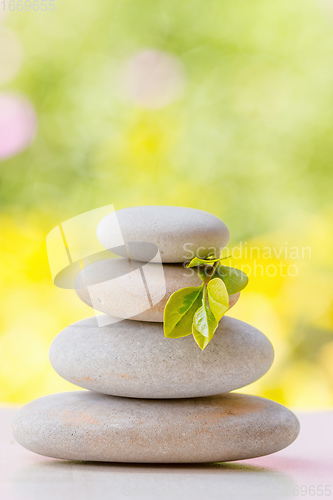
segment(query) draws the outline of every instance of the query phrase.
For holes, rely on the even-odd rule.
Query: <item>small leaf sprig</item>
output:
[[[213,255],[203,259],[195,257],[185,266],[188,268],[197,267],[198,274],[202,281],[201,286],[182,288],[171,295],[164,309],[164,335],[169,338],[181,338],[192,334],[201,350],[205,349],[213,337],[220,320],[229,308],[229,295],[235,294],[244,289],[248,282],[248,277],[244,272],[238,269],[222,265],[222,261],[229,257],[217,257]]]

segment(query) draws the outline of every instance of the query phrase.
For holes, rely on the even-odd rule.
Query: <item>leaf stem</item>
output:
[[[213,266],[208,270],[211,271],[207,273],[206,276],[205,280],[203,281],[206,286],[207,284],[210,280],[214,274],[216,270],[219,265],[220,262],[218,261],[216,262],[215,262]]]
[[[203,284],[203,292],[202,303],[204,307],[207,303],[207,284],[205,281]]]

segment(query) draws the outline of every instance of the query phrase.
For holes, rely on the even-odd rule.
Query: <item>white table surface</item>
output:
[[[165,500],[192,500],[249,499],[320,498],[333,499],[333,411],[313,413],[296,413],[301,423],[301,432],[296,441],[289,447],[282,451],[265,457],[228,463],[188,465],[151,465],[71,462],[43,457],[26,450],[15,442],[10,429],[11,421],[16,409],[0,408],[0,500],[51,500],[56,499],[69,500],[106,499]]]

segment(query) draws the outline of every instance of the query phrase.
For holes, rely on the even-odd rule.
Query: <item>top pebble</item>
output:
[[[203,258],[212,253],[218,256],[229,240],[229,230],[223,221],[217,217],[207,212],[191,208],[172,206],[138,206],[119,210],[108,215],[101,220],[97,228],[97,236],[101,244],[108,249],[113,249],[114,253],[127,257],[125,246],[114,249],[112,234],[114,234],[115,223],[119,224],[125,244],[136,242],[129,246],[131,259],[147,262],[153,259],[148,247],[152,244],[158,247],[162,262],[167,263],[181,263],[189,261],[195,256]]]

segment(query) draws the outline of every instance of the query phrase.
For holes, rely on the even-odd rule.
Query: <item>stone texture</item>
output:
[[[163,262],[172,263],[179,263],[187,261],[196,255],[203,257],[212,252],[219,254],[220,250],[229,242],[229,232],[227,227],[221,219],[207,212],[191,208],[170,206],[140,206],[119,210],[103,218],[97,228],[97,236],[102,245],[108,249],[112,249],[119,244],[118,232],[116,228],[118,221],[125,243],[140,242],[157,245]],[[139,246],[132,248],[130,254],[131,259],[149,262],[151,257],[147,258],[146,254],[141,252]],[[126,253],[119,249],[116,253],[125,257]]]
[[[287,446],[296,438],[299,431],[298,419],[286,408],[274,402],[259,397],[237,394],[230,394],[204,398],[159,401],[121,398],[79,391],[52,395],[33,401],[22,408],[15,417],[12,428],[15,439],[22,445],[33,452],[60,459],[93,461],[167,463],[230,461],[249,458],[273,453]]]
[[[194,269],[188,269],[180,264],[153,264],[146,264],[136,261],[132,261],[122,258],[110,258],[89,265],[79,272],[75,281],[76,292],[83,301],[95,309],[115,317],[136,320],[154,322],[163,322],[164,308],[168,299],[173,293],[181,288],[195,286],[199,286],[202,282]],[[237,301],[240,293],[229,296],[229,303],[231,308]],[[143,281],[141,270],[143,270],[145,275],[146,287]]]
[[[95,316],[71,325],[61,332],[54,340],[50,349],[50,360],[53,367],[63,378],[81,387],[103,393],[118,396],[141,398],[174,398],[197,397],[222,393],[240,388],[260,378],[271,366],[274,354],[271,343],[261,332],[246,323],[230,317],[223,317],[212,340],[205,350],[201,351],[195,342],[192,335],[177,339],[169,339],[164,336],[162,323],[146,323],[127,320],[99,328]]]

